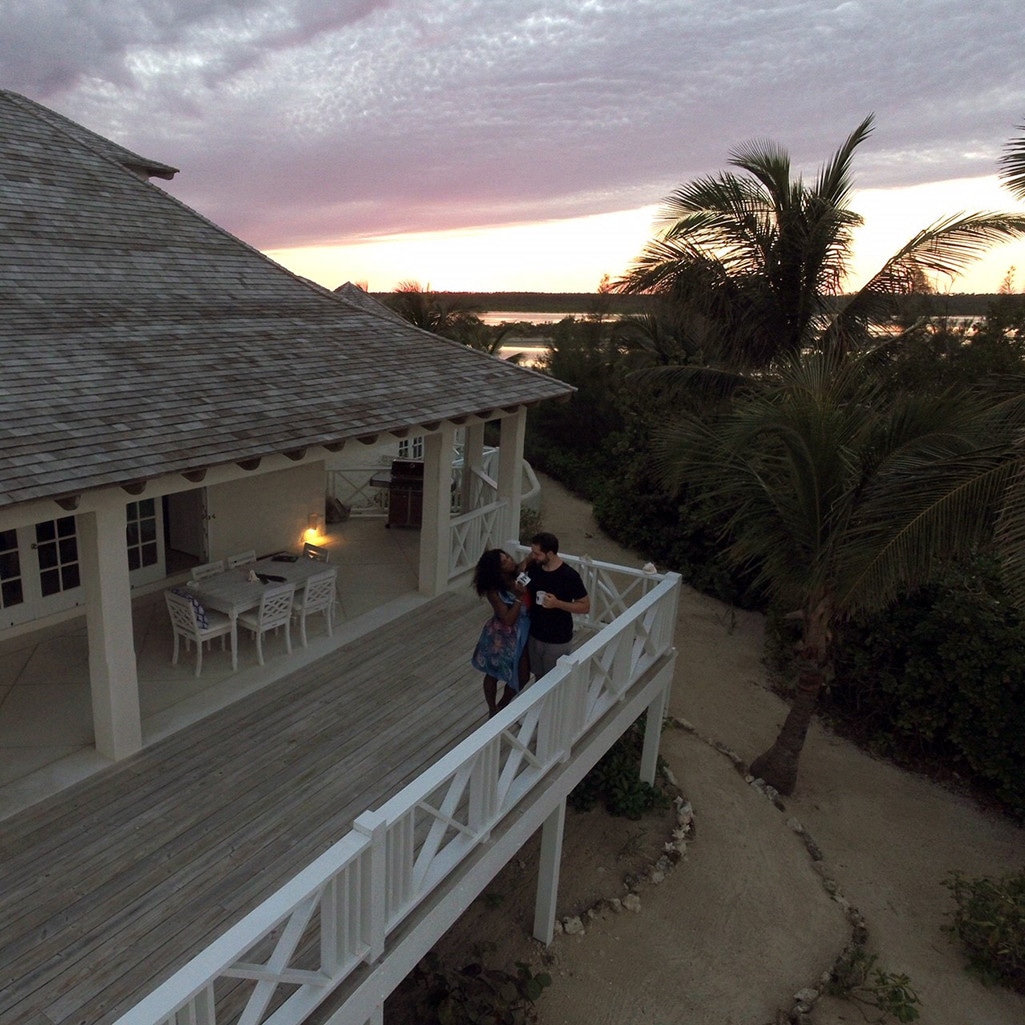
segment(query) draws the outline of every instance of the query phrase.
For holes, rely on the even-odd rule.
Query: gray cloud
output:
[[[521,221],[603,212],[655,202],[682,180],[724,167],[731,148],[754,137],[775,139],[812,173],[866,113],[876,111],[877,131],[858,157],[858,184],[868,188],[994,173],[1000,149],[1025,115],[1018,6],[1002,0],[912,0],[900,5],[888,0],[760,0],[431,0],[145,0],[125,5],[89,0],[7,0],[0,39],[0,81],[133,148],[184,169],[168,191],[261,248],[344,240],[363,234]]]

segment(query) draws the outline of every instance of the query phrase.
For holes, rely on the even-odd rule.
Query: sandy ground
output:
[[[845,901],[864,916],[869,947],[886,971],[907,973],[920,996],[923,1025],[1023,1025],[1025,998],[1000,988],[986,987],[965,973],[958,950],[939,929],[953,904],[941,881],[951,868],[977,875],[1003,875],[1025,865],[1025,831],[918,776],[903,772],[814,726],[809,734],[796,793],[779,808],[744,780],[728,753],[749,761],[770,744],[786,712],[785,704],[769,690],[762,660],[762,621],[684,588],[677,632],[679,657],[670,711],[676,723],[663,734],[662,751],[679,788],[694,808],[695,831],[686,856],[657,884],[649,873],[675,823],[675,813],[654,814],[636,823],[600,812],[568,813],[560,883],[560,916],[583,915],[583,934],[560,934],[547,950],[530,937],[536,886],[536,837],[500,875],[438,946],[441,957],[453,966],[482,957],[491,966],[509,968],[518,960],[550,972],[554,980],[537,1005],[543,1025],[765,1025],[792,1008],[796,991],[814,986],[852,937]],[[548,479],[543,480],[542,526],[560,536],[563,551],[625,564],[643,561],[602,536],[585,504]],[[820,1025],[866,1021],[856,1004],[824,996],[815,1004],[810,1021]],[[612,913],[602,899],[624,896],[632,885],[640,899],[640,911]],[[387,1025],[415,1019],[399,999],[388,1007]],[[823,856],[813,861],[806,838]]]

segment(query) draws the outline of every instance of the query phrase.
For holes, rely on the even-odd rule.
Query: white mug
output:
[[[547,596],[548,592],[539,590],[536,594],[536,600],[538,605],[544,607],[545,600]]]

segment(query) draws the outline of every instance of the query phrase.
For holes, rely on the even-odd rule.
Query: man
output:
[[[586,614],[590,608],[590,600],[580,575],[558,556],[559,544],[556,535],[542,531],[531,538],[531,552],[525,561],[524,568],[530,578],[527,587],[531,594],[529,649],[530,669],[538,681],[554,667],[559,658],[570,651],[574,626],[572,617],[576,614]]]

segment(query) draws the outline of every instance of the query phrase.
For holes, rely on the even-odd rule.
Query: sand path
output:
[[[670,712],[695,728],[667,728],[661,749],[682,791],[694,806],[696,833],[686,857],[660,882],[639,885],[640,911],[586,917],[583,935],[559,934],[547,952],[529,938],[536,881],[532,843],[446,937],[440,951],[451,961],[470,960],[480,940],[496,944],[488,963],[510,967],[514,961],[547,962],[554,981],[537,1005],[544,1025],[764,1025],[792,1007],[794,992],[815,983],[852,936],[848,917],[823,880],[835,882],[839,895],[862,912],[869,932],[868,947],[888,971],[908,973],[920,996],[923,1025],[1023,1025],[1025,998],[1004,989],[985,987],[964,972],[958,951],[939,929],[953,903],[940,881],[950,869],[997,876],[1025,865],[1025,831],[955,794],[877,760],[814,725],[808,738],[797,790],[781,811],[742,778],[729,758],[707,742],[712,738],[749,761],[772,741],[786,707],[767,687],[762,655],[762,621],[684,588],[676,641],[680,653]],[[670,815],[631,823],[598,812],[567,814],[559,914],[580,914],[602,897],[624,896],[624,879],[651,865],[673,823]],[[544,478],[542,522],[560,537],[564,551],[628,565],[641,560],[601,535],[586,504]],[[863,1022],[854,1004],[823,997],[812,1011],[816,1025]],[[796,819],[824,855],[817,864],[790,823]]]

